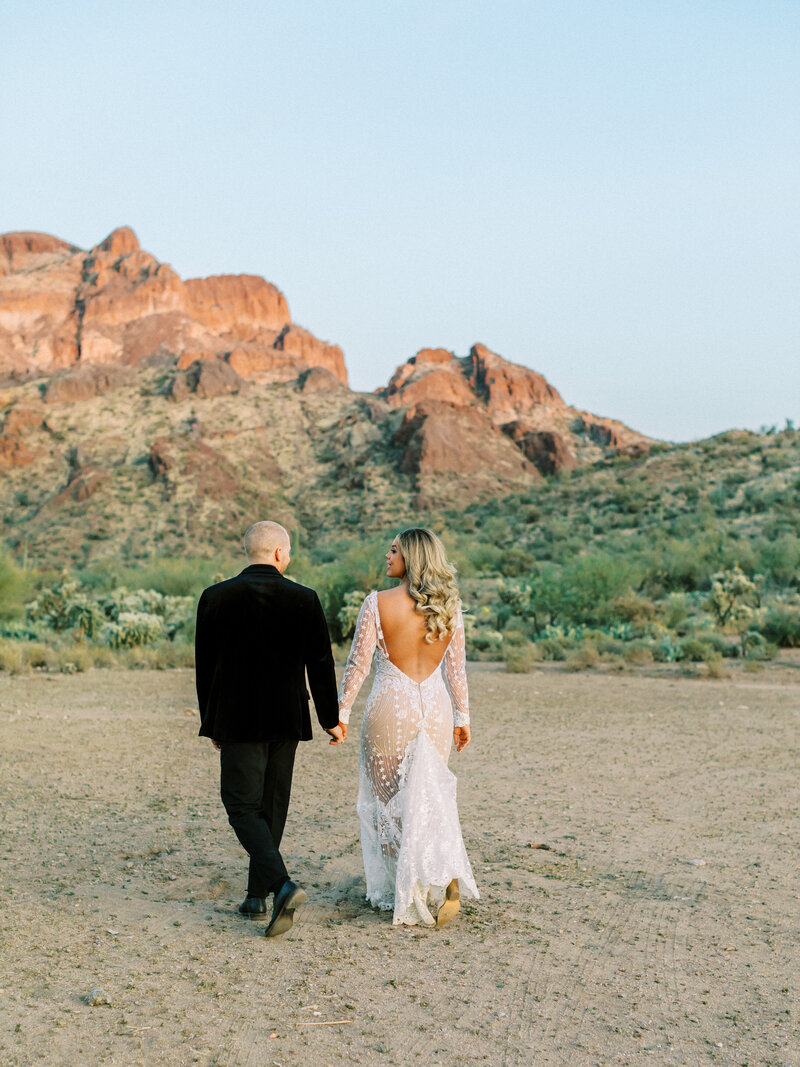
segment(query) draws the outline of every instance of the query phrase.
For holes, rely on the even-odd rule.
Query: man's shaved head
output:
[[[244,547],[249,563],[274,563],[276,549],[281,549],[288,554],[290,547],[290,537],[286,529],[281,525],[272,521],[260,521],[250,526],[244,537]]]

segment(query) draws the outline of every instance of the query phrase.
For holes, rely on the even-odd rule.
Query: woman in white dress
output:
[[[393,911],[393,924],[441,926],[459,912],[461,896],[479,896],[462,838],[456,803],[456,779],[446,765],[452,742],[460,753],[470,742],[464,628],[454,569],[448,562],[440,539],[428,529],[409,529],[396,536],[387,555],[387,576],[403,580],[396,588],[368,594],[361,607],[339,694],[339,716],[345,737],[352,704],[374,661],[375,675],[361,726],[358,803],[367,898],[375,907]]]

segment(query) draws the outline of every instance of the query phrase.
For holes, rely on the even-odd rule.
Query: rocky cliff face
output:
[[[35,559],[76,560],[108,553],[133,559],[158,551],[206,553],[238,538],[254,516],[268,514],[313,531],[345,524],[370,531],[407,516],[533,488],[541,478],[613,455],[644,453],[651,442],[623,425],[570,407],[544,377],[477,344],[462,358],[443,348],[423,349],[397,369],[387,386],[371,395],[350,392],[342,352],[291,321],[285,296],[265,279],[246,275],[184,280],[140,247],[133,230],[122,227],[88,252],[44,234],[19,233],[0,236],[0,496],[7,543]]]
[[[186,365],[200,358],[230,360],[239,376],[262,383],[293,379],[312,366],[322,366],[347,384],[343,355],[337,346],[324,343],[292,322],[285,297],[275,286],[256,276],[220,276],[182,281],[173,269],[141,249],[133,231],[124,226],[87,252],[45,234],[11,233],[0,238],[0,375],[19,380],[31,375],[51,372],[76,364],[120,364],[132,366],[181,360]]]
[[[386,388],[377,392],[391,405],[404,409],[405,415],[397,439],[405,449],[404,468],[413,470],[421,484],[435,496],[434,487],[443,474],[463,480],[465,475],[473,486],[483,483],[487,472],[495,472],[506,484],[557,473],[600,458],[604,449],[633,455],[648,449],[650,441],[627,427],[568,406],[542,375],[505,359],[478,343],[462,359],[443,349],[423,349],[397,369]]]

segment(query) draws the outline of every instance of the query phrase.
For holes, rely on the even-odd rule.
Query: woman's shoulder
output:
[[[375,597],[381,604],[397,604],[414,603],[413,599],[403,585],[399,585],[393,588],[382,590],[374,591],[370,595]]]

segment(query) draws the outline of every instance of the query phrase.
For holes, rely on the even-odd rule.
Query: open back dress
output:
[[[393,924],[434,925],[449,882],[458,878],[461,898],[479,895],[463,842],[456,802],[456,778],[447,765],[454,727],[469,724],[469,714],[463,617],[459,609],[455,629],[439,666],[421,682],[414,681],[392,662],[382,633],[377,592],[371,592],[361,606],[339,693],[340,721],[348,723],[351,707],[374,661],[375,675],[362,721],[359,766],[358,810],[368,900],[375,907],[393,911]]]

